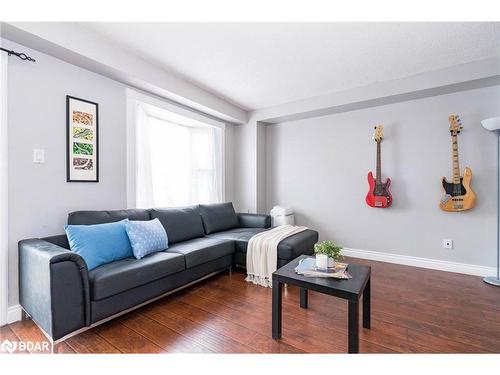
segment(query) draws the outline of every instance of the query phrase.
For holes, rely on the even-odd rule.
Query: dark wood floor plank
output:
[[[2,343],[6,340],[8,340],[12,343],[13,343],[7,350],[11,350],[11,352],[0,352],[0,354],[25,354],[30,353],[26,350],[21,350],[17,344],[18,341],[19,343],[19,338],[12,330],[10,326],[7,325],[5,326],[0,327],[0,343]]]
[[[492,322],[500,322],[500,310],[482,310],[481,312],[485,319]]]
[[[148,340],[138,333],[122,324],[118,318],[116,320],[106,323],[93,329],[96,333],[123,353],[161,353],[165,351],[159,346]]]
[[[75,352],[68,344],[64,342],[54,345],[50,342],[42,332],[38,328],[32,320],[28,319],[23,321],[17,322],[10,325],[11,330],[17,338],[17,342],[22,341],[27,349],[23,351],[26,352],[40,354],[49,354],[53,353],[68,354],[74,354]]]
[[[39,348],[34,347],[32,351],[28,348],[29,353],[44,354],[51,354],[52,347],[49,341],[43,333],[37,327],[32,320],[17,321],[9,326],[19,339],[21,341],[25,342],[40,343],[42,350],[36,350]]]
[[[411,351],[422,352],[433,352],[432,347],[436,346],[440,348],[445,352],[458,352],[475,353],[495,351],[490,346],[485,345],[481,346],[481,341],[476,337],[466,332],[448,330],[446,331],[437,326],[427,327],[423,330],[421,325],[402,324],[402,322],[397,320],[391,320],[390,325],[378,316],[382,314],[379,310],[375,310],[372,317],[375,325],[381,327],[385,327],[384,331],[387,332],[393,328],[398,328],[399,336],[408,341],[418,346]],[[332,323],[346,319],[344,311],[334,310],[324,299],[320,303],[316,303],[316,298],[323,296],[316,293],[310,293],[310,306],[308,310],[312,315],[311,320],[320,325],[332,326]],[[289,290],[289,294],[294,294],[297,301],[298,299],[298,288]],[[496,341],[496,346],[500,345],[499,340],[488,340],[491,346]],[[408,318],[404,322],[414,322],[414,319]],[[377,335],[374,342],[383,343],[383,340],[377,340]],[[369,334],[371,330],[363,330],[364,333]],[[429,345],[432,341],[437,345]],[[449,340],[451,336],[456,340]],[[411,349],[406,349],[402,351],[408,351]],[[362,333],[361,338],[365,337]],[[435,333],[439,330],[439,334]],[[333,305],[338,307],[338,304]]]
[[[402,315],[391,312],[378,310],[376,314],[377,319],[388,323],[414,329],[414,330],[424,332],[441,338],[445,340],[455,341],[469,347],[475,347],[479,352],[487,352],[500,353],[500,341],[494,335],[486,336],[481,336],[467,330],[468,329],[460,330],[444,326],[435,325],[431,322],[421,320],[417,320],[412,316]],[[471,353],[477,350],[475,348],[470,348]]]
[[[161,352],[270,353],[344,353],[347,349],[347,304],[342,300],[313,292],[309,293],[309,309],[299,308],[299,293],[297,288],[291,286],[283,290],[283,336],[281,340],[271,340],[271,290],[244,282],[244,272],[239,270],[229,277],[227,273],[221,274],[117,319],[73,337],[53,348],[55,353],[157,353]],[[346,258],[346,262],[353,262],[372,266],[372,330],[360,328],[360,349],[362,353],[470,353],[485,352],[500,353],[500,300],[497,289],[486,284],[478,277],[358,259]],[[0,327],[0,340],[48,341],[31,320]]]
[[[116,353],[122,353],[117,348],[112,345],[93,330],[89,330],[84,332],[70,338],[65,341],[75,352],[88,354],[95,353],[103,353],[107,354]]]
[[[271,328],[270,316],[261,310],[253,307],[249,304],[243,305],[239,301],[235,301],[231,298],[222,301],[217,297],[212,296],[207,292],[194,292],[200,294],[192,294],[184,298],[186,302],[208,311],[219,314],[224,318],[239,324],[245,324],[248,328],[257,332],[263,335],[269,335]],[[284,319],[283,336],[282,342],[308,352],[315,353],[323,353],[342,352],[347,350],[347,335],[342,333],[320,332],[312,323],[302,324],[294,320],[293,314],[283,314]]]
[[[483,337],[487,336],[488,332],[489,331],[491,337],[491,328],[482,321],[479,314],[475,314],[475,323],[473,319],[468,320],[463,318],[461,324],[457,324],[456,317],[462,313],[457,312],[456,310],[460,311],[459,306],[455,306],[453,316],[447,315],[447,319],[454,319],[455,328],[461,328],[466,330],[470,330],[470,328],[478,328],[474,325],[480,325],[480,329],[482,329],[484,333]],[[386,303],[388,302],[383,295],[378,298],[378,304],[374,305],[380,307],[374,311],[378,311],[382,308],[387,308],[389,311],[398,313],[399,312],[398,308],[394,308],[396,303]],[[429,307],[425,308],[421,306],[417,306],[413,312],[408,310],[408,314],[403,314],[402,317],[423,314],[429,311]],[[430,309],[431,313],[426,320],[426,322],[436,322],[436,320],[433,316],[433,309]],[[446,327],[445,321],[437,321],[436,326],[442,327]],[[404,308],[408,308],[405,301],[398,305],[400,306],[404,306]],[[335,304],[330,306],[335,307]],[[434,309],[438,311],[440,309]]]
[[[283,319],[283,325],[292,331],[300,334],[305,332],[323,343],[320,344],[321,349],[313,352],[329,353],[336,352],[340,347],[342,353],[347,351],[347,330],[346,326],[347,316],[344,312],[338,312],[337,316],[332,319],[325,318],[325,314],[315,314],[312,301],[309,309],[300,309],[298,303],[298,294],[293,296],[292,288],[288,288],[288,295],[283,299],[292,302],[284,308]],[[381,334],[370,340],[372,345],[385,346],[388,351],[428,353],[433,351],[421,345],[407,342],[407,331],[393,325],[391,332],[387,337],[394,340],[384,340],[378,339]],[[244,314],[245,310],[252,311],[252,315],[259,321],[268,319],[267,311],[259,308],[260,301],[256,301],[252,308],[252,298],[238,296],[238,289],[234,288],[233,294],[222,302],[226,307],[238,310],[240,314]],[[210,290],[199,290],[192,293],[198,293],[211,300],[216,306],[225,287],[219,283],[216,288],[210,288]],[[304,341],[304,337],[294,336],[289,339]],[[361,340],[365,339],[362,332],[370,332],[370,330],[362,330]],[[245,316],[245,321],[249,321],[249,317]],[[345,301],[337,300],[344,305]],[[311,293],[312,298],[316,293]],[[262,324],[258,328],[262,330]],[[310,348],[313,343],[309,343]]]
[[[134,312],[127,315],[122,322],[123,325],[139,333],[152,342],[161,347],[167,352],[174,353],[214,353],[210,349],[203,346],[188,337],[182,335],[155,321],[150,319],[140,312]]]
[[[237,324],[206,311],[198,308],[184,299],[181,301],[171,300],[164,304],[163,307],[176,314],[187,318],[199,324],[207,327],[252,348],[257,352],[266,353],[303,353],[303,351],[291,346],[272,339],[269,335],[263,335],[253,331],[243,324]]]
[[[402,334],[405,340],[397,340],[398,343],[405,341],[405,346],[391,347],[394,349],[407,352],[424,352],[422,353],[434,352],[429,342],[434,341],[442,343],[438,346],[445,352],[486,352],[491,351],[485,347],[480,348],[468,345],[467,343],[457,342],[450,342],[445,338],[435,337],[427,332],[422,332],[413,329],[409,329]],[[246,296],[245,301],[239,300],[236,295],[242,288],[235,288],[230,286],[226,288],[231,288],[232,293],[230,300],[237,304],[246,303],[251,299]],[[216,294],[215,299],[219,298],[218,294],[226,287],[223,283],[218,282],[217,287],[209,290],[197,289],[202,292]],[[321,314],[315,317],[311,315],[311,320],[318,324],[321,320],[329,315],[329,311],[323,310]],[[298,289],[289,287],[287,291],[289,295],[295,294],[295,298],[298,302]],[[295,311],[295,313],[299,314],[305,311],[312,312],[314,307],[307,310]],[[319,304],[311,303],[311,306],[325,306],[325,304]],[[294,307],[297,302],[293,301]],[[322,322],[328,325],[328,322]],[[259,293],[255,293],[254,297]],[[310,296],[314,296],[313,292]],[[388,341],[384,343],[387,345]],[[371,332],[367,330],[365,332]]]
[[[61,342],[61,343],[55,345],[53,351],[54,349],[54,353],[63,354],[75,354],[77,353],[69,344],[65,342]]]
[[[448,348],[447,352],[448,351],[474,352],[479,351],[475,348],[469,348],[468,346],[464,345],[456,345],[453,349]],[[419,342],[423,342],[421,341],[427,342],[430,340],[428,339],[433,339],[432,336],[428,337],[425,337],[425,333],[423,336],[420,332],[414,332],[410,330],[411,331],[408,332],[413,333],[410,337],[419,337]],[[432,352],[432,350],[424,350],[424,352]],[[427,338],[427,340],[422,340],[422,338]],[[449,344],[448,342],[444,347],[448,346]],[[220,284],[216,286],[220,287]],[[444,344],[447,341],[443,341]],[[456,350],[456,349],[460,349],[461,350]],[[214,289],[217,290],[217,288]]]
[[[198,324],[190,320],[172,313],[168,309],[152,308],[146,308],[144,312],[146,316],[154,320],[168,328],[180,334],[190,338],[214,352],[219,353],[252,353],[251,348],[206,327],[198,325]]]

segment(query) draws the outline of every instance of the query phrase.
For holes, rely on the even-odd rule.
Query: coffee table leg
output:
[[[365,287],[363,294],[363,327],[369,329],[371,328],[371,283],[370,279],[369,279]]]
[[[349,300],[348,303],[348,353],[359,353],[359,300]]]
[[[307,309],[308,307],[308,290],[304,288],[300,288],[300,307],[303,308]]]
[[[273,279],[272,284],[272,338],[277,339],[281,338],[282,330],[282,283]]]

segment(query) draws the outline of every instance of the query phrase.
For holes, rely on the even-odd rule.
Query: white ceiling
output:
[[[388,80],[396,79],[451,66],[500,55],[500,23],[266,23],[82,23],[83,26],[118,44],[129,51],[190,81],[247,110],[262,108]]]

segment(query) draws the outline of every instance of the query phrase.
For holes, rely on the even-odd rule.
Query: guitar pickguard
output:
[[[458,196],[463,196],[467,194],[467,191],[463,184],[463,176],[460,180],[460,184],[456,184],[447,182],[448,181],[443,181],[443,187],[447,195],[449,195],[453,197]]]
[[[382,196],[387,197],[389,194],[387,192],[385,185],[381,184],[376,184],[375,188],[373,192],[374,195],[377,196]]]
[[[368,175],[368,180],[370,188],[368,193],[365,199],[367,204],[372,207],[379,208],[386,208],[392,206],[392,196],[389,190],[389,187],[392,180],[388,179],[383,183],[377,184],[371,172]]]
[[[444,177],[442,180],[442,184],[444,192],[439,205],[443,211],[454,212],[458,212],[468,210],[474,207],[476,196],[470,185],[472,174],[469,168],[466,168],[464,175],[460,180],[460,184],[449,183]]]

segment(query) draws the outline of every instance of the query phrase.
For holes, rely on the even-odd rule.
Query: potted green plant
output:
[[[342,247],[333,243],[332,241],[328,240],[321,242],[314,245],[314,250],[316,254],[316,267],[324,269],[329,268],[333,268],[336,262],[342,258]]]

